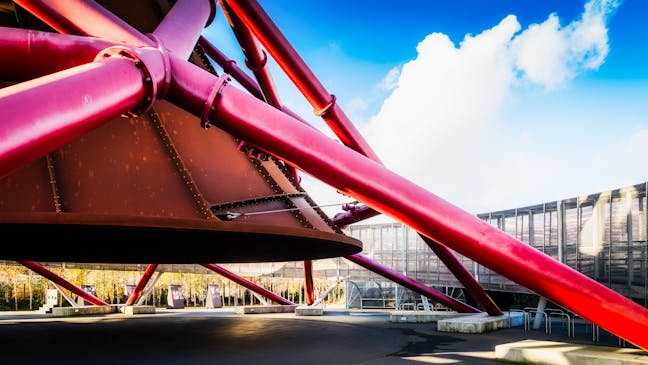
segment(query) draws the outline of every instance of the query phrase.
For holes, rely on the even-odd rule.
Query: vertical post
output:
[[[545,312],[547,301],[546,297],[540,296],[538,302],[536,312],[534,319],[534,322],[532,328],[535,329],[539,329],[543,318],[545,318],[541,314]]]
[[[565,231],[565,208],[564,201],[561,200],[557,202],[557,227],[558,261],[565,264],[564,249],[566,232]]]
[[[133,305],[142,295],[143,292],[151,277],[155,272],[159,264],[149,264],[146,269],[136,287],[131,295],[130,295],[125,304],[127,306]]]
[[[633,230],[633,216],[632,212],[633,206],[632,202],[633,198],[632,194],[629,190],[625,192],[626,196],[625,199],[628,199],[629,208],[627,209],[626,220],[627,249],[627,259],[628,275],[627,282],[629,293],[631,292],[631,287],[634,280],[634,267]]]
[[[609,197],[609,208],[608,231],[609,241],[608,250],[607,271],[608,283],[608,287],[612,287],[612,256],[613,234],[613,199],[612,192],[610,192]]]
[[[311,305],[314,303],[315,299],[314,294],[313,271],[313,260],[304,260],[304,284],[305,290],[306,304]]]

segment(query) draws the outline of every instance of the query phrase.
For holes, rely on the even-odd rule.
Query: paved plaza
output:
[[[530,339],[592,344],[591,335],[584,326],[577,326],[576,338],[568,338],[557,321],[551,335],[541,330],[525,331],[520,327],[479,334],[438,333],[435,323],[394,323],[389,321],[389,311],[349,311],[342,309],[327,309],[324,316],[299,316],[289,313],[238,315],[232,307],[218,309],[190,308],[178,310],[158,309],[156,313],[130,316],[119,313],[110,315],[56,318],[34,312],[0,312],[0,343],[3,364],[194,364],[297,364],[324,365],[365,364],[377,365],[408,364],[502,364],[494,359],[496,345]],[[599,345],[619,345],[616,337],[602,333]]]

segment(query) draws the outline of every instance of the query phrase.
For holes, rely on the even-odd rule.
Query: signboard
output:
[[[94,285],[82,285],[81,288],[84,291],[96,297],[96,290]],[[80,306],[89,306],[93,305],[92,303],[87,301],[80,297],[79,296],[76,303]]]
[[[223,306],[222,303],[221,295],[219,286],[214,284],[210,284],[208,287],[206,300],[205,305],[206,308],[220,308]]]
[[[167,304],[167,308],[174,309],[180,309],[184,308],[184,300],[182,292],[182,287],[179,285],[169,285],[168,287]]]

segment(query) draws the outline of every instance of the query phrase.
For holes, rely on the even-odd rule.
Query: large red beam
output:
[[[200,264],[200,265],[252,291],[268,299],[280,304],[285,305],[295,305],[292,302],[276,294],[271,292],[264,288],[259,286],[252,282],[233,273],[218,265],[214,264],[206,263]]]
[[[423,240],[432,250],[435,254],[454,275],[464,287],[464,288],[475,301],[480,304],[489,315],[496,316],[504,315],[502,311],[460,261],[451,250],[435,241],[423,235],[419,235]]]
[[[132,305],[138,301],[144,291],[144,290],[150,279],[156,270],[159,264],[149,264],[133,292],[126,301],[125,305],[128,306]]]
[[[304,271],[305,291],[306,303],[311,306],[315,301],[314,289],[313,274],[313,260],[304,260]]]
[[[0,76],[3,80],[22,81],[42,76],[94,61],[97,54],[102,50],[117,44],[96,38],[60,34],[56,33],[30,30],[25,29],[0,27]]]
[[[207,55],[211,58],[222,68],[224,72],[232,76],[232,78],[238,82],[243,88],[259,99],[263,100],[264,98],[263,94],[259,86],[252,77],[251,77],[237,65],[235,60],[229,58],[203,36],[201,36],[198,41],[198,42],[203,48]]]
[[[479,313],[480,311],[445,294],[433,288],[427,286],[420,282],[406,276],[397,271],[379,264],[360,254],[345,256],[346,259],[355,263],[384,277],[388,279],[420,294],[424,295],[432,300],[460,313]]]
[[[213,19],[216,8],[215,0],[177,0],[171,9],[157,27],[153,33],[160,40],[164,47],[171,51],[177,57],[186,59],[191,55],[203,29],[206,25],[209,19]]]
[[[296,51],[257,2],[242,0],[224,0],[261,43],[290,79],[297,87],[313,107],[318,115],[321,115],[324,120],[344,144],[374,160],[379,161],[378,157],[362,137],[357,129],[343,111],[335,102],[335,97],[328,92]]]
[[[129,59],[114,57],[73,68],[36,79],[0,89],[0,109],[3,113],[0,129],[0,178],[4,177],[16,170],[47,154],[102,124],[120,116],[138,105],[147,96],[142,72]]]
[[[154,42],[127,23],[94,1],[82,0],[15,0],[15,2],[60,33],[92,36],[125,43],[131,46],[139,46],[154,45]]]
[[[221,0],[218,1],[238,41],[246,59],[246,65],[254,74],[262,91],[266,101],[271,105],[279,109],[283,108],[270,73],[267,67],[267,56],[258,45],[258,43],[248,28],[242,22],[236,14],[232,12],[228,5]]]
[[[86,301],[99,306],[108,306],[109,304],[78,287],[54,273],[38,263],[33,261],[17,261],[22,265],[44,277],[56,284],[66,289],[82,298]]]
[[[401,222],[430,238],[543,296],[639,347],[648,349],[648,310],[610,289],[533,248],[387,169],[379,163],[367,158],[328,138],[266,104],[231,86],[223,86],[215,100],[211,117],[220,128],[259,147],[306,172],[344,193]],[[203,80],[205,88],[214,81]],[[194,90],[194,97],[202,91]]]

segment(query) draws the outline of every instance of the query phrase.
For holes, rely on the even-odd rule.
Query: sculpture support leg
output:
[[[204,0],[178,0],[153,32],[167,49],[171,51],[175,56],[186,60],[192,53],[200,35],[208,20],[212,15],[216,8],[214,3],[210,5],[210,1]]]
[[[379,161],[378,157],[362,137],[357,129],[335,102],[335,97],[329,94],[300,56],[283,35],[258,3],[253,1],[237,0],[224,0],[277,62],[284,72],[306,98],[316,111],[331,128],[344,144],[374,160]]]
[[[130,295],[125,304],[127,306],[133,305],[133,303],[136,303],[142,295],[143,292],[150,279],[154,273],[157,268],[159,264],[149,264],[141,278],[132,294]]]
[[[277,303],[284,305],[295,305],[292,302],[255,284],[254,283],[239,276],[231,272],[220,266],[215,264],[204,263],[200,265],[210,270],[231,280],[240,285],[241,285],[250,290]]]
[[[464,303],[458,301],[448,296],[433,288],[427,286],[394,270],[381,265],[360,254],[345,256],[346,259],[374,272],[394,282],[418,293],[424,295],[432,300],[460,313],[479,313],[480,311]]]
[[[0,27],[0,76],[3,80],[24,81],[88,63],[93,62],[95,57],[101,50],[116,45],[114,43],[98,39],[17,28]]]
[[[3,112],[3,121],[0,125],[0,178],[62,146],[96,127],[125,113],[138,105],[146,97],[143,75],[130,60],[119,58],[112,58],[76,67],[36,79],[0,89],[0,108]]]
[[[38,263],[33,261],[19,261],[19,263],[49,280],[62,287],[77,295],[87,301],[95,305],[102,306],[108,306],[109,304],[89,293],[78,287],[54,273]]]
[[[315,300],[314,292],[313,273],[313,260],[304,260],[304,271],[305,291],[306,303],[311,306]]]

